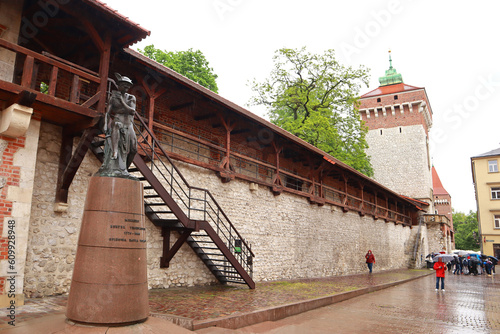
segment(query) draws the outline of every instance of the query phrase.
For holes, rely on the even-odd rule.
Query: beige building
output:
[[[500,257],[500,174],[499,170],[500,152],[499,148],[471,158],[472,175],[475,188],[477,207],[477,213],[481,242],[480,244],[482,253],[487,255]]]

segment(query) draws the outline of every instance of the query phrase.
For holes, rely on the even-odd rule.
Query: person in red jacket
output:
[[[375,258],[371,250],[369,250],[365,256],[367,265],[370,273],[372,273],[373,264],[375,263]]]
[[[436,271],[436,291],[440,290],[439,289],[439,282],[441,279],[441,289],[444,293],[445,289],[444,286],[445,272],[447,268],[445,263],[441,260],[443,259],[439,257],[438,262],[434,263],[433,269]]]

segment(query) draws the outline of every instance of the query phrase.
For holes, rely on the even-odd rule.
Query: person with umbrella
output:
[[[433,268],[436,272],[436,291],[439,291],[439,283],[441,280],[441,289],[444,293],[445,289],[444,283],[446,268],[447,268],[444,262],[442,257],[438,257],[438,261],[434,264]]]
[[[491,260],[488,257],[484,263],[484,266],[488,277],[491,277],[492,273],[493,264]]]

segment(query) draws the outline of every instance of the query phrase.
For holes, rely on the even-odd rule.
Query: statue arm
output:
[[[104,133],[106,133],[108,129],[110,121],[110,116],[112,105],[111,100],[108,106],[107,110],[105,114],[104,130]]]
[[[125,101],[124,96],[120,96],[120,98],[121,102],[126,109],[132,114],[135,112],[136,104],[136,99],[134,95],[129,94],[128,93],[126,97],[127,101]]]

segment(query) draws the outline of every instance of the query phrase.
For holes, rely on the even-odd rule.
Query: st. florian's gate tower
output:
[[[425,88],[417,87],[403,83],[402,75],[398,73],[392,66],[392,60],[389,53],[390,68],[386,71],[384,76],[379,78],[380,86],[360,97],[360,114],[369,129],[367,140],[369,147],[367,153],[371,158],[374,171],[374,179],[390,189],[403,195],[430,204],[421,208],[430,213],[434,213],[433,202],[432,168],[429,150],[429,131],[432,125],[432,112]]]

